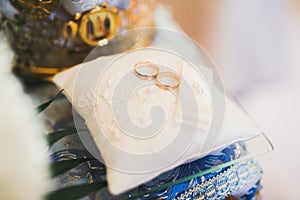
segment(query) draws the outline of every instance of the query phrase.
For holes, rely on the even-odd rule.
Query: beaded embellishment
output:
[[[262,172],[256,161],[250,160],[251,161],[242,162],[232,166],[208,180],[205,180],[205,177],[200,177],[201,181],[193,187],[185,192],[177,196],[174,200],[193,200],[191,199],[200,200],[208,200],[223,199],[231,194],[244,188],[246,188],[258,182],[261,178]]]

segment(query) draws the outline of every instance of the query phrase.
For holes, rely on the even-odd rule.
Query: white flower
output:
[[[34,108],[29,98],[24,93],[21,85],[18,81],[9,71],[11,65],[13,54],[8,45],[2,33],[0,33],[0,200],[41,200],[47,189],[47,150],[44,139],[38,124],[38,120],[35,116]]]

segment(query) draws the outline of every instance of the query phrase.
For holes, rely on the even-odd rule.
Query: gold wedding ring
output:
[[[175,74],[171,72],[162,72],[158,74],[155,80],[156,85],[160,88],[166,90],[173,90],[177,88],[179,86],[180,82],[180,78]],[[165,82],[162,80],[160,79],[170,79],[166,82]]]
[[[139,62],[134,65],[134,74],[138,77],[145,80],[154,80],[156,85],[160,88],[166,90],[171,90],[175,89],[179,86],[180,82],[180,80],[179,76],[172,72],[160,72],[158,65],[148,61],[144,62]]]
[[[146,80],[152,80],[156,79],[156,78],[159,73],[159,67],[155,64],[151,62],[145,61],[147,62],[139,62],[135,64],[134,69],[134,73],[139,77]],[[152,69],[152,72],[148,73],[142,72],[143,68],[145,70],[149,70],[150,68],[150,72]]]

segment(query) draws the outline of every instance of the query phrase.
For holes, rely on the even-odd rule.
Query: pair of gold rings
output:
[[[134,71],[135,75],[141,79],[146,80],[153,80],[158,87],[165,90],[173,90],[177,88],[180,84],[180,79],[178,75],[172,72],[160,72],[158,65],[148,61],[144,62],[139,62],[134,65]]]

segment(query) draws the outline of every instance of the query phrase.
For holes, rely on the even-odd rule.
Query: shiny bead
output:
[[[238,174],[239,178],[242,182],[243,183],[247,183],[245,182],[249,181],[250,177],[249,170],[248,172],[248,167],[245,165],[241,165],[238,169]]]
[[[206,199],[205,198],[204,194],[205,192],[204,188],[201,188],[200,186],[196,188],[198,189],[195,191],[194,192],[192,195],[193,197],[193,199],[202,200]]]
[[[216,189],[214,184],[209,185],[206,189],[205,196],[205,198],[207,200],[216,200],[214,199],[218,196],[217,195]]]
[[[259,170],[255,162],[254,161],[250,161],[252,162],[249,162],[248,167],[249,165],[249,169],[251,176],[256,176],[254,175],[258,174]]]
[[[228,183],[230,190],[232,190],[239,185],[239,179],[237,173],[235,171],[231,171],[228,175]]]
[[[221,176],[216,182],[216,187],[218,195],[222,195],[226,194],[226,193],[228,190],[229,189],[228,186],[227,181],[228,183],[228,178],[225,176]]]

